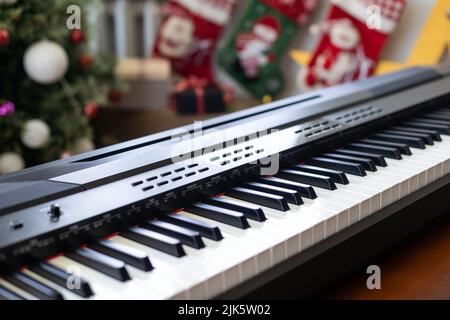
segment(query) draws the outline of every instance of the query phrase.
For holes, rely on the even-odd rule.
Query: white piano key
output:
[[[14,293],[22,297],[27,300],[38,300],[38,299],[26,291],[16,286],[9,282],[4,279],[0,278],[0,285],[4,286],[5,288],[10,290]]]

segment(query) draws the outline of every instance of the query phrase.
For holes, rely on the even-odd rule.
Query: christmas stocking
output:
[[[331,0],[331,7],[326,21],[312,29],[322,33],[321,38],[311,58],[307,68],[302,68],[298,76],[298,84],[301,90],[305,91],[333,85],[344,82],[366,78],[374,72],[377,60],[384,45],[397,24],[405,6],[406,0]]]
[[[163,7],[163,19],[156,40],[155,51],[155,55],[164,57],[170,59],[173,67],[175,71],[186,77],[192,76],[209,81],[213,81],[212,62],[213,52],[217,41],[224,26],[228,21],[234,5],[235,0],[168,0]]]
[[[219,52],[219,65],[225,70],[238,82],[256,97],[261,98],[267,95],[273,96],[279,93],[283,87],[283,80],[279,66],[279,59],[286,51],[287,46],[297,30],[299,25],[305,22],[316,4],[318,0],[251,0],[235,28],[227,40],[225,45]]]

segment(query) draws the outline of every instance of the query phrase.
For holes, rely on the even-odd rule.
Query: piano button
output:
[[[151,220],[141,225],[141,227],[179,240],[184,244],[191,247],[198,249],[204,248],[204,244],[199,232],[195,231],[166,222],[162,221],[155,220]]]
[[[266,217],[263,211],[260,207],[250,203],[241,203],[237,201],[231,199],[227,199],[223,197],[213,197],[207,199],[203,201],[204,203],[216,206],[235,211],[240,212],[247,218],[253,220],[261,222],[265,221]]]
[[[324,156],[322,157],[338,160],[347,161],[355,163],[357,163],[363,166],[365,170],[373,172],[377,171],[376,165],[375,164],[371,159],[367,158],[358,157],[346,155],[343,155],[335,153],[329,153],[321,155]]]
[[[418,138],[401,136],[402,135],[394,135],[390,134],[376,133],[371,136],[372,139],[381,140],[390,142],[406,144],[411,147],[422,149],[425,149],[425,144],[422,139]]]
[[[242,187],[258,191],[281,196],[285,198],[287,202],[296,205],[302,205],[303,201],[299,193],[295,190],[261,183],[257,182],[249,182]]]
[[[396,126],[391,128],[394,130],[398,130],[406,132],[421,133],[430,135],[434,141],[442,142],[442,139],[439,132],[435,130],[431,130],[416,128],[412,127]]]
[[[133,227],[119,234],[124,237],[134,241],[145,245],[163,252],[176,257],[181,257],[185,255],[185,253],[182,247],[180,240],[146,229],[141,228],[137,227]]]
[[[339,170],[349,174],[360,176],[366,176],[366,173],[362,165],[353,162],[337,160],[329,159],[322,157],[315,157],[313,158],[307,159],[306,164],[308,164],[333,170]]]
[[[256,204],[272,208],[281,211],[288,211],[289,207],[285,198],[281,196],[264,192],[253,190],[247,188],[237,187],[238,188],[233,188],[227,191],[225,194],[233,198],[235,198],[250,202]]]
[[[394,130],[390,129],[391,130],[386,130],[381,133],[383,133],[396,135],[401,136],[418,138],[422,140],[425,144],[430,145],[434,145],[434,142],[432,136],[428,134],[411,132],[405,131]]]
[[[402,123],[402,125],[410,127],[419,128],[421,129],[434,130],[442,134],[446,135],[450,135],[450,127],[445,125],[434,124],[422,122],[416,120],[414,121],[409,121]]]
[[[250,227],[250,226],[243,213],[203,203],[197,203],[184,210],[185,211],[201,216],[236,227],[242,229],[246,229]]]
[[[1,285],[0,286],[0,301],[3,300],[25,300],[25,298],[9,289]]]
[[[375,164],[377,166],[384,167],[388,166],[383,156],[379,154],[370,153],[352,150],[344,149],[338,149],[332,152],[339,154],[352,156],[366,158],[372,160]]]
[[[118,244],[107,240],[103,240],[89,245],[90,248],[106,255],[122,261],[127,264],[145,272],[152,271],[153,267],[147,255],[141,251]]]
[[[291,180],[296,182],[308,184],[313,186],[330,190],[336,190],[337,188],[335,184],[331,178],[327,176],[293,170],[286,169],[278,172],[275,176],[284,179]]]
[[[178,214],[161,214],[158,219],[166,222],[193,230],[197,231],[201,236],[215,241],[219,241],[223,239],[220,229],[215,225],[205,223],[201,221],[195,219],[191,219]]]
[[[256,181],[280,187],[297,190],[296,191],[300,194],[300,196],[310,199],[314,199],[318,197],[317,196],[312,186],[296,182],[278,178],[274,177],[261,177],[263,178],[258,178]]]
[[[46,263],[42,263],[31,267],[30,270],[35,273],[48,280],[84,298],[88,298],[94,295],[94,294],[89,283],[84,280],[77,275],[68,273],[65,271],[53,265]]]
[[[401,154],[410,156],[412,153],[408,145],[406,144],[395,142],[384,141],[375,139],[364,139],[359,142],[373,145],[378,146],[393,148],[397,149]]]
[[[341,171],[336,170],[327,168],[323,168],[318,166],[314,166],[310,165],[301,164],[299,165],[294,165],[291,169],[309,173],[316,174],[324,176],[331,178],[333,182],[345,185],[349,183],[349,182],[345,173]]]
[[[398,149],[395,148],[378,145],[369,144],[365,143],[351,143],[346,146],[346,148],[353,150],[366,152],[380,154],[385,157],[388,158],[399,160],[403,159],[402,158],[401,154]]]
[[[123,282],[130,280],[130,277],[126,268],[124,262],[88,248],[83,248],[66,254],[67,257],[87,266],[97,271],[105,274],[113,278]]]
[[[18,272],[6,277],[7,281],[22,289],[32,295],[42,300],[63,300],[62,294],[56,290],[45,285],[39,281],[33,278],[32,277],[21,272]]]

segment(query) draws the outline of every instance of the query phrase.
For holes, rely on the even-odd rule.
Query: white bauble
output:
[[[28,76],[37,83],[44,84],[51,84],[60,80],[65,74],[68,68],[69,62],[67,54],[61,45],[55,42],[46,40],[41,40],[28,47],[24,55],[23,62],[24,68]]]
[[[12,152],[5,152],[7,153],[0,154],[0,174],[5,174],[21,170],[25,167],[25,164],[23,159],[19,154]]]
[[[16,3],[18,1],[16,0],[0,0],[0,5],[2,4],[11,5]]]
[[[39,119],[33,119],[26,122],[22,131],[21,139],[24,145],[31,149],[38,149],[44,147],[48,143],[50,136],[50,130],[47,124],[43,121]]]
[[[76,142],[71,150],[73,154],[80,154],[82,153],[91,151],[95,149],[95,146],[91,139],[87,138],[81,138]]]

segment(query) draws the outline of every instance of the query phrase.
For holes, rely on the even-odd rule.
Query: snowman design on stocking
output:
[[[244,73],[247,79],[252,79],[257,78],[260,72],[259,71],[262,67],[275,60],[275,54],[269,52],[273,45],[278,40],[280,29],[278,21],[272,16],[267,15],[260,18],[253,26],[251,32],[241,32],[236,38],[236,51],[238,54],[238,62]]]
[[[173,15],[168,18],[161,27],[160,36],[160,40],[157,46],[160,52],[167,57],[170,58],[180,59],[187,55],[189,51],[194,38],[194,25],[191,19],[188,17]]]
[[[326,86],[331,86],[340,83],[353,80],[355,77],[362,78],[367,76],[367,71],[374,62],[365,57],[363,49],[361,46],[361,36],[358,30],[349,19],[345,18],[327,22],[323,27],[323,30],[329,38],[328,46],[316,57],[315,62],[307,69],[302,69],[298,77],[299,87],[303,90],[317,89]]]

